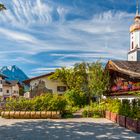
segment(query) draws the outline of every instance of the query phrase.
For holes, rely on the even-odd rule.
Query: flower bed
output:
[[[60,119],[61,117],[61,116],[60,112],[56,111],[32,111],[34,112],[30,111],[5,111],[1,112],[1,114],[2,118],[11,119]]]

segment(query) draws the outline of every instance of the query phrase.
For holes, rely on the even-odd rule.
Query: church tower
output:
[[[135,24],[131,25],[130,30],[130,49],[128,53],[128,61],[140,61],[140,18],[139,9],[139,5],[138,0],[137,1],[137,8],[136,15],[134,19],[134,23]]]

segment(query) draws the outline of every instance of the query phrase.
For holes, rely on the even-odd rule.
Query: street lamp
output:
[[[0,11],[6,10],[6,7],[2,4],[0,2]]]

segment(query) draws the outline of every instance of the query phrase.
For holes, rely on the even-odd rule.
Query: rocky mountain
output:
[[[8,77],[8,80],[19,80],[17,81],[21,82],[25,80],[29,78],[28,77],[21,69],[14,65],[12,66],[5,66],[0,69],[0,73],[4,74],[5,75]]]

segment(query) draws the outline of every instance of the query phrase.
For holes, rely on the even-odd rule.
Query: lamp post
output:
[[[6,10],[6,7],[2,4],[0,2],[0,11]]]

